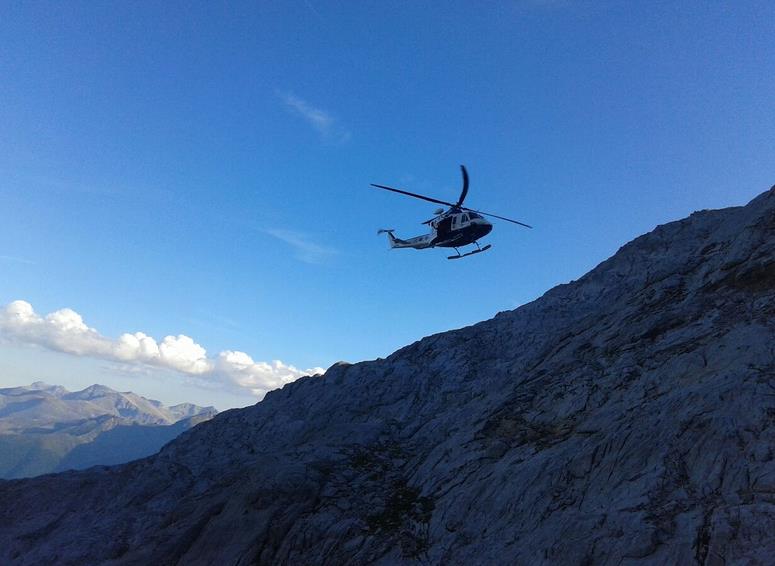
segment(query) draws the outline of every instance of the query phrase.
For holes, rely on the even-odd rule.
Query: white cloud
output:
[[[312,4],[309,0],[304,0],[304,2],[308,9],[319,19],[323,22],[325,21],[325,20],[322,15]]]
[[[164,365],[182,372],[190,374],[197,375],[209,372],[212,368],[211,363],[206,356],[206,350],[201,346],[193,341],[190,337],[183,335],[178,335],[177,337],[169,336],[165,337],[158,347],[159,351],[159,359],[163,361]]]
[[[204,380],[247,389],[258,396],[303,376],[323,372],[323,368],[300,369],[277,360],[270,362],[257,362],[244,352],[227,350],[212,358],[208,358],[206,349],[186,335],[167,336],[158,342],[152,337],[142,332],[124,333],[116,341],[104,336],[85,323],[81,315],[69,308],[60,309],[43,317],[36,313],[30,303],[19,299],[5,306],[0,312],[0,337],[19,343],[36,345],[44,348],[69,354],[119,362],[125,367],[152,366],[168,369]]]
[[[159,357],[159,348],[155,340],[141,332],[131,334],[126,333],[121,335],[118,340],[114,350],[117,359],[125,361],[139,360],[145,362],[149,362]]]
[[[29,303],[18,300],[6,306],[0,315],[0,332],[10,335],[20,341],[39,345],[51,349],[78,355],[95,355],[99,357],[109,354],[111,347],[110,341],[85,324],[81,316],[73,310],[65,308],[51,313],[44,318],[37,314]]]
[[[5,261],[24,264],[29,265],[33,265],[36,263],[27,259],[15,256],[7,255],[0,255],[0,260]]]
[[[323,368],[314,368],[303,371],[291,365],[287,365],[277,359],[270,363],[264,362],[255,362],[248,354],[238,351],[224,351],[219,354],[216,364],[216,369],[231,380],[238,386],[251,389],[254,394],[258,395],[268,390],[275,389],[293,381],[301,376],[324,372]]]
[[[311,105],[306,101],[291,93],[281,93],[280,96],[287,107],[296,114],[300,116],[308,122],[325,140],[341,143],[348,141],[352,135],[344,128],[327,112]]]
[[[336,249],[322,245],[312,240],[309,236],[302,233],[291,230],[283,229],[268,229],[264,231],[274,237],[286,243],[294,248],[297,259],[310,264],[320,264],[339,253]]]

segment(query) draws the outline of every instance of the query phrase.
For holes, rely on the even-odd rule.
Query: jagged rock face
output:
[[[206,564],[468,564],[773,563],[775,549],[775,187],[745,207],[701,212],[640,237],[578,281],[555,288],[535,302],[468,328],[428,337],[378,361],[333,366],[324,376],[302,378],[248,409],[228,411],[182,435],[155,457],[118,467],[0,484],[0,561],[17,563]]]

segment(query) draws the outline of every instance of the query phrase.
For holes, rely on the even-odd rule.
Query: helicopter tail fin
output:
[[[397,240],[393,234],[394,230],[395,229],[382,229],[378,230],[377,234],[387,233],[390,246],[390,248],[395,248],[397,243]]]

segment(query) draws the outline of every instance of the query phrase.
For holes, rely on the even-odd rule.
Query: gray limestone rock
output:
[[[700,212],[639,237],[579,280],[554,288],[536,301],[473,326],[425,338],[377,361],[332,366],[323,376],[305,377],[272,393],[252,408],[228,411],[184,433],[155,456],[121,466],[0,483],[0,563],[25,564],[775,564],[775,187],[744,207]]]

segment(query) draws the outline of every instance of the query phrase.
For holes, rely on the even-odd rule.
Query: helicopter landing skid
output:
[[[483,252],[489,250],[492,246],[489,244],[483,247],[461,255],[458,251],[458,255],[448,256],[448,259],[452,260],[455,259],[460,259],[465,257]]]

